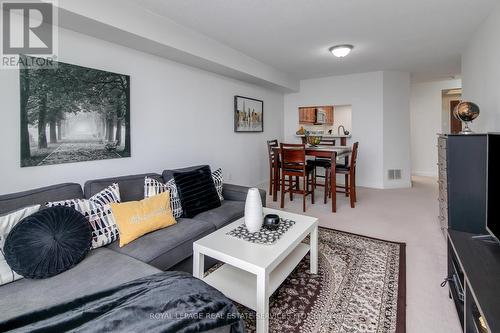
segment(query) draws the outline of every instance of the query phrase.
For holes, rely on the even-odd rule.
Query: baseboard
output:
[[[437,178],[438,176],[439,175],[435,172],[424,172],[414,171],[416,172],[412,172],[412,176],[416,176],[429,177]]]

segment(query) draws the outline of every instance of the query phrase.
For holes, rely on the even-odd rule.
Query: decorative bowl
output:
[[[307,136],[307,143],[313,146],[314,146],[318,145],[321,141],[322,137],[320,136]]]
[[[280,220],[279,216],[275,214],[269,214],[264,217],[263,227],[269,230],[274,230],[278,229],[280,221]]]

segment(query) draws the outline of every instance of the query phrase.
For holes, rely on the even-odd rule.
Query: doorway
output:
[[[455,117],[454,115],[454,111],[456,107],[460,102],[460,100],[451,100],[450,103],[450,133],[453,134],[457,134],[461,132],[462,130],[462,122]]]
[[[462,88],[457,88],[455,89],[442,90],[442,129],[443,133],[459,134],[462,130],[462,122],[454,117],[453,111],[457,105],[461,102],[462,94]]]

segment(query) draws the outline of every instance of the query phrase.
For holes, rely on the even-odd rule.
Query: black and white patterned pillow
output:
[[[224,199],[222,194],[223,190],[223,176],[222,169],[220,168],[218,169],[211,173],[213,174],[212,175],[213,181],[215,185],[220,201],[223,201]]]
[[[118,239],[118,231],[114,217],[112,213],[110,203],[119,203],[121,202],[118,184],[112,184],[112,185],[104,189],[90,198],[91,199],[76,199],[53,202],[47,202],[46,207],[65,206],[73,208],[83,214],[88,220],[92,229],[92,248],[95,249],[110,244]]]
[[[172,179],[165,184],[158,181],[149,177],[145,177],[144,192],[144,197],[147,198],[157,195],[164,192],[169,191],[170,193],[170,203],[172,211],[174,218],[178,219],[182,216],[183,212],[181,204],[176,185],[174,179]]]
[[[89,201],[93,202],[100,206],[102,206],[106,204],[115,203],[120,203],[121,201],[119,186],[117,183],[113,183],[113,184],[107,187],[90,198],[89,197]]]

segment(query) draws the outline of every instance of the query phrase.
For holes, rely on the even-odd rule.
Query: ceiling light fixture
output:
[[[352,51],[353,47],[353,45],[346,44],[344,45],[338,45],[330,47],[329,50],[333,55],[339,58],[342,58],[347,56]]]

